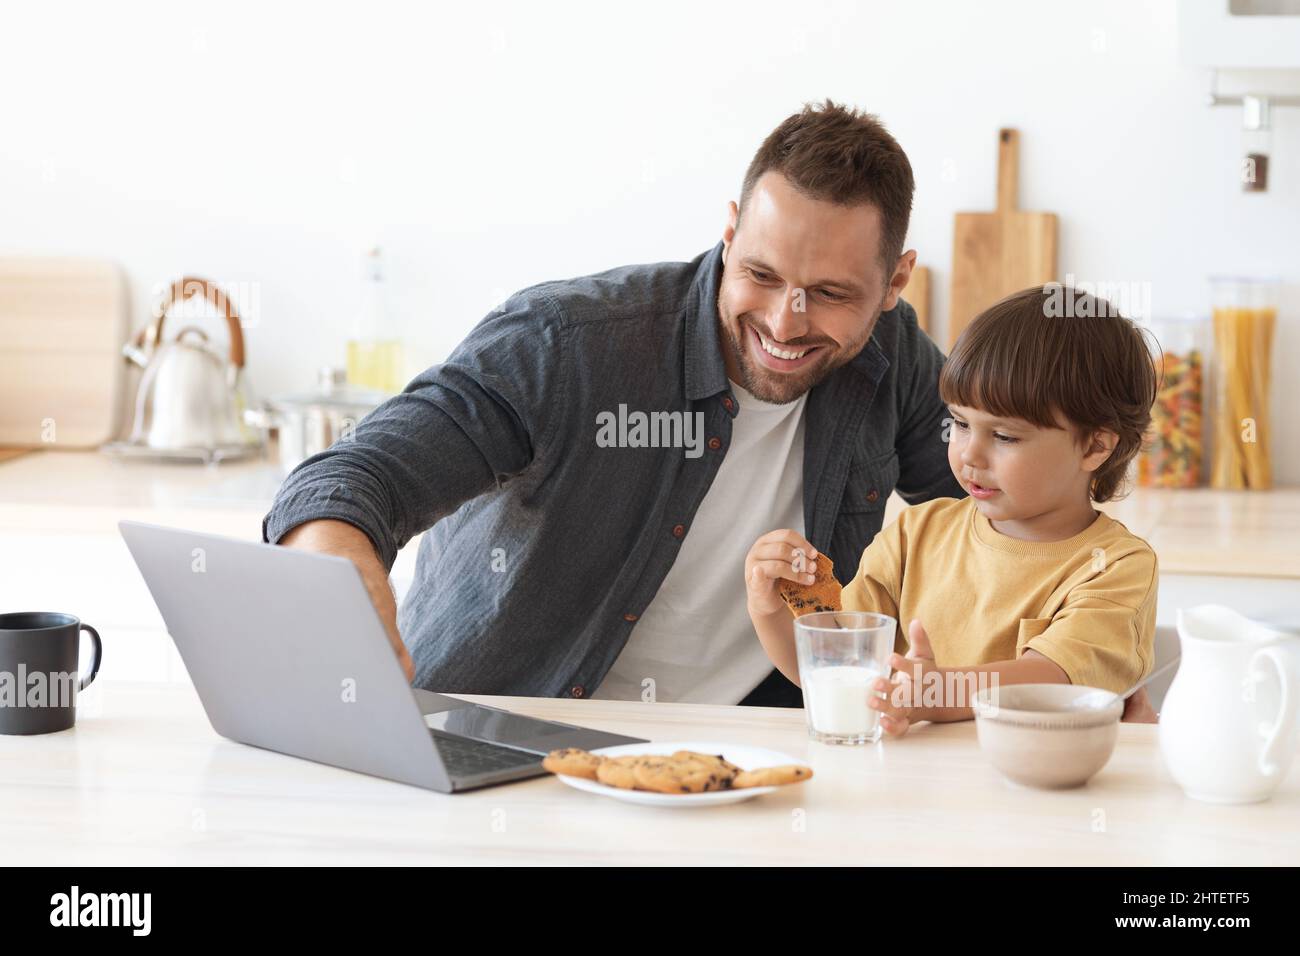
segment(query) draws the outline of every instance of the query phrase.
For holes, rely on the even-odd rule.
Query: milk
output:
[[[807,673],[803,685],[807,706],[813,728],[817,733],[838,736],[854,737],[874,734],[880,713],[869,707],[868,702],[872,694],[871,685],[882,674],[877,670],[866,666],[840,665],[816,668]]]

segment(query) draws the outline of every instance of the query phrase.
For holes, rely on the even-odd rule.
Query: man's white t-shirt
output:
[[[789,404],[764,403],[740,387],[732,385],[739,407],[732,424],[731,444],[682,544],[675,562],[612,667],[592,698],[726,704],[738,704],[774,667],[759,642],[746,608],[745,557],[757,538],[774,529],[791,528],[804,534],[802,487],[805,394]]]

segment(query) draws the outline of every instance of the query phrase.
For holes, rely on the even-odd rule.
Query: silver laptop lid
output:
[[[356,567],[346,558],[123,520],[118,526],[175,642],[214,730],[223,736],[250,745],[437,790],[451,790],[442,761]]]

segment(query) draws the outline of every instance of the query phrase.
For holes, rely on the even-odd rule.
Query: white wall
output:
[[[358,297],[358,253],[377,239],[390,254],[394,303],[409,341],[408,372],[440,360],[495,301],[522,285],[638,261],[689,258],[715,243],[747,162],[765,133],[804,101],[829,96],[879,112],[909,153],[919,181],[910,243],[936,271],[936,312],[945,316],[953,211],[993,208],[996,128],[1012,124],[1022,130],[1022,205],[1061,215],[1061,271],[1090,281],[1149,281],[1156,314],[1206,309],[1206,275],[1221,272],[1274,273],[1285,278],[1279,398],[1282,408],[1300,407],[1300,240],[1300,110],[1277,110],[1271,190],[1243,196],[1236,182],[1240,137],[1237,111],[1204,107],[1205,73],[1178,65],[1173,0],[1091,2],[711,3],[674,1],[644,5],[497,2],[430,7],[356,2],[348,5],[29,3],[6,15],[0,38],[0,75],[7,98],[0,148],[0,253],[89,255],[114,258],[128,270],[142,324],[151,287],[183,273],[206,275],[242,291],[248,311],[251,383],[259,394],[305,387],[320,364],[341,363],[349,317]],[[1277,477],[1300,483],[1300,423],[1281,415]]]

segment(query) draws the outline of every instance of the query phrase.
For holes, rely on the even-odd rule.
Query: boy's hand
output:
[[[764,617],[788,609],[778,590],[778,581],[784,579],[803,584],[812,584],[815,578],[817,550],[802,536],[789,528],[767,533],[758,539],[747,554],[745,564],[748,609],[751,617]]]
[[[1158,715],[1152,705],[1146,688],[1143,687],[1126,699],[1121,722],[1158,723]]]
[[[907,655],[892,654],[888,663],[894,671],[892,679],[879,678],[873,685],[873,691],[882,691],[889,695],[888,700],[873,696],[869,701],[869,706],[879,711],[882,728],[891,736],[900,737],[905,735],[913,721],[924,719],[920,704],[923,687],[916,681],[937,667],[928,637],[919,619],[912,619],[909,628],[909,650]]]

